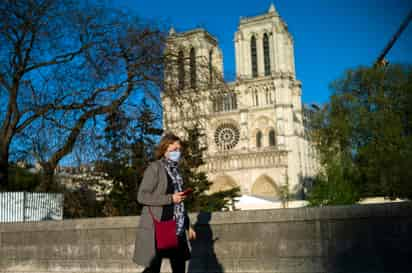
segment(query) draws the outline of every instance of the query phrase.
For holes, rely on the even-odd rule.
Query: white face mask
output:
[[[177,150],[178,151],[172,151],[168,153],[168,158],[173,161],[177,162],[179,161],[181,156],[181,152]]]

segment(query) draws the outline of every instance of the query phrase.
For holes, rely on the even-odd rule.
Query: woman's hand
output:
[[[196,238],[196,234],[195,230],[191,227],[189,227],[188,234],[189,240],[195,240]]]
[[[183,192],[177,192],[172,195],[172,199],[173,203],[177,204],[183,201],[184,201],[185,197],[186,197]]]

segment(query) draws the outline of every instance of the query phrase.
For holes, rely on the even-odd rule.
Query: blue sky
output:
[[[327,101],[331,92],[329,88],[330,82],[342,76],[345,69],[352,68],[362,65],[369,65],[373,63],[412,8],[412,0],[315,0],[311,1],[299,0],[248,0],[224,0],[195,1],[183,0],[177,1],[117,0],[112,4],[144,18],[158,20],[167,25],[173,25],[178,32],[198,27],[203,27],[216,37],[223,52],[225,77],[228,81],[233,80],[235,73],[234,47],[233,38],[239,22],[239,18],[261,14],[267,11],[269,5],[273,2],[278,12],[287,24],[295,42],[295,57],[297,78],[302,81],[303,103],[323,103]],[[412,63],[412,24],[410,24],[387,56],[388,60],[392,63]]]

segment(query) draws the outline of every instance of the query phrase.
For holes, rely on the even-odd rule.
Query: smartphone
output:
[[[190,194],[194,191],[193,190],[192,188],[187,188],[187,189],[183,191],[183,195],[185,195],[185,196]]]

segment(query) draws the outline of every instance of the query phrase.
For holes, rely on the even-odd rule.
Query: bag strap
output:
[[[153,214],[151,209],[149,205],[148,208],[148,209],[151,216],[153,220],[154,221],[159,222],[155,217]]]
[[[157,172],[158,180],[160,180],[160,170],[163,166],[164,167],[162,162],[160,161],[158,161]],[[151,207],[149,206],[147,206],[150,214],[152,218],[153,221],[157,222],[161,222],[161,220],[156,219],[156,218],[153,214],[151,210]],[[166,176],[168,175],[166,172]],[[173,215],[173,219],[175,218]]]
[[[147,206],[152,219],[154,222],[163,222],[160,220],[156,219],[156,218],[152,212],[150,207],[148,206]],[[173,221],[175,221],[175,216],[173,216]]]

